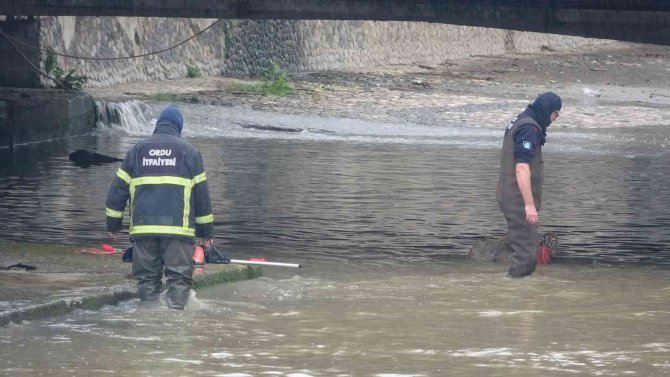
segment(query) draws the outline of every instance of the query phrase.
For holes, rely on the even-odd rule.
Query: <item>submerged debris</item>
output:
[[[468,255],[469,258],[479,261],[509,263],[511,262],[512,250],[509,243],[509,239],[507,235],[497,238],[493,237],[487,237],[476,242],[471,249]],[[554,232],[547,232],[541,237],[540,245],[546,246],[554,250],[558,245],[558,238]]]

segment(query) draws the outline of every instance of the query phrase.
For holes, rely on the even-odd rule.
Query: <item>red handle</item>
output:
[[[115,252],[115,248],[108,244],[103,244],[102,247],[103,250],[107,252]]]

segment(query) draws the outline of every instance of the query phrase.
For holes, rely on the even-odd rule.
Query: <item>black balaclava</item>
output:
[[[180,111],[176,107],[172,106],[168,106],[161,112],[158,119],[156,123],[155,133],[162,128],[170,128],[174,127],[174,128],[180,136],[183,128],[183,117]]]
[[[541,126],[543,135],[542,140],[543,145],[546,137],[546,130],[551,123],[551,114],[555,111],[560,111],[562,106],[561,98],[553,92],[546,92],[539,95],[517,118],[522,118],[524,115],[532,118]]]

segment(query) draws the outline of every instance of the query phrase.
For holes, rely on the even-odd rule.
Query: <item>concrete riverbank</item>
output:
[[[13,268],[9,270],[0,270],[0,327],[27,320],[41,319],[65,314],[76,309],[98,309],[105,305],[114,305],[123,300],[128,300],[137,297],[136,286],[131,274],[131,263],[122,263],[120,253],[100,254],[87,253],[88,248],[83,246],[24,243],[2,241],[0,245],[0,266],[5,267],[20,263],[24,265],[35,266],[35,270],[27,271],[22,268]],[[257,267],[238,265],[207,265],[196,270],[194,277],[194,285],[196,289],[229,282],[255,278],[262,275],[262,270]]]

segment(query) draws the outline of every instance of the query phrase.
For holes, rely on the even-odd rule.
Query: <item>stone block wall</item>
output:
[[[41,19],[42,46],[51,48],[55,51],[82,57],[93,57],[97,59],[85,60],[63,57],[58,57],[59,65],[65,69],[77,69],[77,74],[82,74],[90,78],[87,87],[103,87],[119,83],[179,78],[186,76],[187,66],[197,67],[205,75],[221,74],[224,51],[223,34],[220,25],[185,44],[164,53],[130,59],[108,60],[104,58],[134,56],[167,48],[184,40],[208,26],[215,20],[118,17],[71,17],[45,17]]]
[[[273,59],[290,72],[326,70],[344,70],[394,64],[409,64],[413,63],[434,64],[469,55],[496,55],[508,52],[540,52],[543,46],[559,51],[590,44],[605,43],[598,40],[566,36],[419,22],[331,21],[305,20],[223,20],[197,38],[165,53],[125,60],[82,60],[59,57],[59,65],[66,69],[76,68],[78,73],[89,77],[88,87],[103,87],[125,82],[146,81],[185,77],[189,66],[198,68],[203,75],[254,75],[263,71]],[[41,45],[72,55],[102,58],[137,55],[170,47],[197,33],[216,21],[212,19],[185,19],[106,17],[43,17],[41,21]]]

